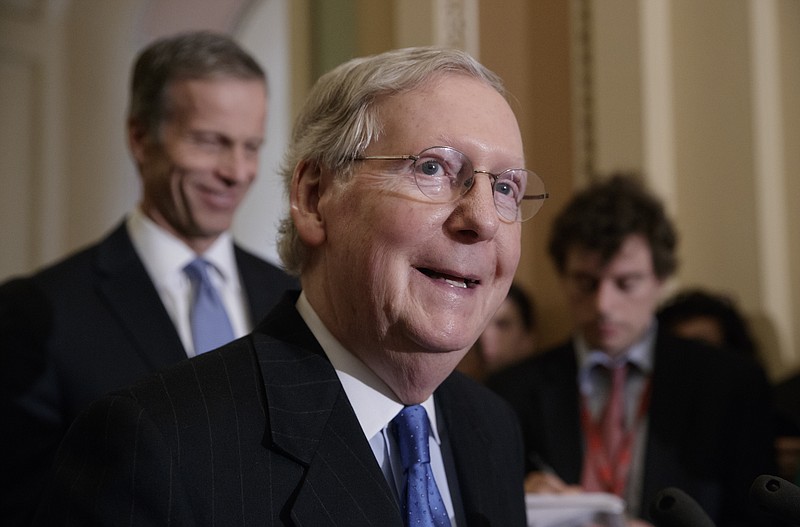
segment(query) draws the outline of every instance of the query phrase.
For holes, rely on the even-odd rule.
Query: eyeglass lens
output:
[[[493,179],[493,198],[498,213],[505,219],[511,221],[524,221],[532,217],[541,208],[545,196],[544,185],[538,175],[525,169],[508,169],[496,175],[483,171],[475,172],[472,164],[466,156],[457,150],[447,147],[432,147],[420,153],[414,163],[415,180],[421,192],[434,201],[445,202],[454,201],[467,192],[473,185],[477,174],[485,174]]]

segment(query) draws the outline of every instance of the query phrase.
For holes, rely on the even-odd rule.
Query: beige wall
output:
[[[794,322],[800,313],[800,268],[797,263],[800,240],[792,228],[798,222],[792,196],[799,196],[796,175],[800,169],[795,146],[800,140],[797,124],[800,117],[798,41],[800,37],[800,3],[792,0],[674,0],[666,2],[644,2],[631,0],[581,2],[590,6],[595,61],[591,64],[593,125],[589,132],[594,138],[593,167],[601,172],[617,168],[641,169],[652,187],[666,200],[679,228],[681,266],[673,287],[697,285],[713,288],[734,296],[753,323],[772,376],[779,379],[798,366],[800,334]]]

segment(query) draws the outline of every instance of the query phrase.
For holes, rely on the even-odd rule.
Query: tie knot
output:
[[[428,442],[429,434],[429,423],[426,409],[420,405],[413,405],[404,407],[392,421],[403,467],[405,469],[415,464],[430,463],[430,458]]]
[[[629,361],[625,360],[624,361],[618,362],[608,366],[608,367],[612,380],[617,380],[624,379],[629,371],[631,364]]]
[[[194,284],[210,284],[210,278],[207,270],[210,263],[202,258],[196,258],[184,267],[184,271],[192,282]]]

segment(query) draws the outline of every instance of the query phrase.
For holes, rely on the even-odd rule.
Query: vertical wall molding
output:
[[[457,48],[466,51],[478,59],[480,45],[479,36],[478,0],[436,0],[436,21],[435,44],[443,46]]]
[[[756,207],[759,240],[758,255],[764,311],[774,326],[782,360],[793,360],[792,331],[795,318],[790,289],[791,277],[789,253],[790,239],[786,201],[787,192],[783,128],[781,101],[782,95],[779,55],[778,7],[775,0],[750,0],[751,60],[753,67],[751,73],[752,90],[755,186]]]
[[[595,142],[593,73],[592,24],[592,0],[573,0],[571,4],[573,60],[571,64],[573,92],[574,166],[576,171],[575,179],[578,184],[585,184],[593,178],[596,172],[595,161]]]
[[[669,2],[661,1],[641,2],[640,21],[641,61],[642,66],[643,172],[648,183],[665,202],[670,212],[675,215],[677,209],[675,128],[673,103],[674,94],[672,89],[674,85],[673,72],[671,25]]]

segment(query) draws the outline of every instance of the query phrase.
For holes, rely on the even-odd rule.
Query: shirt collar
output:
[[[589,348],[588,344],[581,334],[577,334],[574,338],[574,342],[579,368],[579,381],[582,385],[588,382],[589,373],[597,364],[609,367],[622,360],[633,363],[643,375],[650,375],[653,369],[654,355],[658,323],[654,318],[649,328],[640,340],[636,342],[616,359],[611,359],[608,354],[603,351]]]
[[[368,440],[383,430],[389,423],[404,407],[389,387],[357,357],[343,347],[325,326],[308,301],[306,295],[302,291],[296,305],[297,310],[310,329],[334,367],[341,383],[365,435]],[[421,404],[427,412],[433,437],[440,445],[434,400],[432,395]]]
[[[183,276],[183,268],[198,256],[181,240],[154,222],[137,207],[128,217],[126,224],[134,248],[142,260],[152,280],[158,284]],[[225,284],[238,277],[232,237],[227,231],[220,235],[201,257],[210,262]]]

